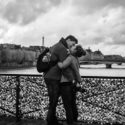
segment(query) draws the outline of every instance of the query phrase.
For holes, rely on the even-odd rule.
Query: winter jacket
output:
[[[51,60],[55,61],[57,60],[58,62],[62,62],[67,58],[69,54],[67,45],[64,39],[62,38],[58,43],[53,46],[52,46],[50,50],[52,54],[51,59]],[[56,66],[53,66],[50,70],[46,72],[44,78],[56,80],[61,80],[62,72],[62,70],[57,66],[59,65],[54,65]],[[71,67],[68,67],[63,70],[63,74],[70,80],[68,81],[72,81],[74,78],[72,77],[74,77],[71,70],[72,70]]]

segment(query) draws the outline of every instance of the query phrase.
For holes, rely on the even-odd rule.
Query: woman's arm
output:
[[[79,70],[76,70],[75,75],[76,73],[76,78],[77,82],[79,82],[80,84],[81,80],[81,76]]]
[[[70,55],[62,62],[58,62],[58,67],[62,69],[65,68],[66,68],[72,63],[72,59]]]
[[[75,76],[75,80],[78,82],[81,82],[81,78],[79,70],[79,63],[77,58],[73,57],[72,58],[72,65],[71,66],[73,70]]]

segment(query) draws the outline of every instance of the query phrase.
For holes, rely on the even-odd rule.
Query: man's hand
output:
[[[42,60],[42,62],[49,62],[49,60],[47,56],[44,56]]]
[[[48,51],[48,53],[45,53],[47,54],[43,57],[42,62],[49,62],[50,60],[51,55]]]

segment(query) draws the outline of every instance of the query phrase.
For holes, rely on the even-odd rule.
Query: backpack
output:
[[[45,48],[38,57],[36,66],[37,68],[37,70],[39,73],[44,72],[50,71],[48,70],[53,66],[57,64],[57,61],[51,61],[51,51],[50,53],[49,48]],[[45,62],[43,62],[43,60],[46,56],[49,61]],[[47,55],[49,52],[49,56]]]

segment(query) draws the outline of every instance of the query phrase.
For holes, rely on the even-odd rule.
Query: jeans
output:
[[[47,117],[47,125],[57,125],[58,123],[56,116],[56,108],[58,101],[59,96],[63,97],[62,98],[62,99],[66,113],[67,123],[70,124],[68,125],[73,124],[74,121],[77,121],[78,113],[76,103],[76,91],[73,91],[73,86],[71,82],[61,83],[57,80],[47,79],[45,79],[45,82],[47,86],[49,99],[49,107]]]
[[[60,93],[60,87],[59,86],[60,82],[58,80],[46,79],[45,78],[45,82],[47,86],[49,99],[49,107],[47,117],[47,125],[54,125],[58,124],[56,116],[56,108],[58,101],[58,100]]]
[[[65,110],[66,110],[66,115],[68,125],[69,124],[73,124],[74,120],[76,122],[77,121],[78,113],[76,103],[76,91],[73,90],[73,87],[72,82],[64,82],[66,83],[61,83],[61,88],[60,86],[61,90],[60,88],[61,92],[61,94]]]

